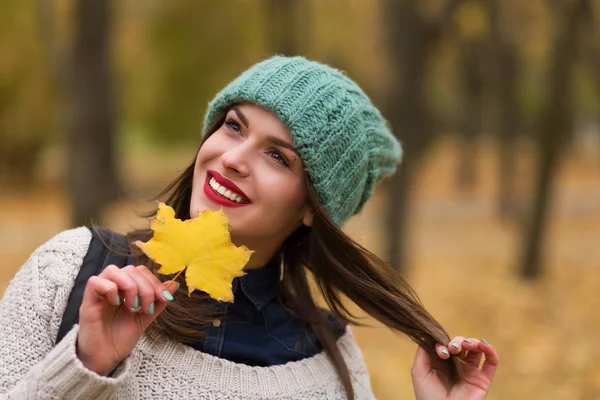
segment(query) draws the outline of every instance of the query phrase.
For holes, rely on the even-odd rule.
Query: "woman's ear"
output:
[[[302,221],[305,226],[310,227],[312,226],[313,222],[313,213],[312,209],[308,208],[307,209],[304,214]]]

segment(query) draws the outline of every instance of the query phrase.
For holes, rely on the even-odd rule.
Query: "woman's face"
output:
[[[195,165],[189,215],[194,218],[199,212],[207,209],[216,210],[222,208],[229,219],[232,241],[237,245],[245,245],[255,252],[246,268],[261,267],[271,258],[291,233],[303,224],[310,225],[312,214],[307,202],[303,163],[293,146],[291,135],[285,126],[274,114],[259,106],[251,104],[242,104],[229,109],[224,124],[207,139],[198,153]]]

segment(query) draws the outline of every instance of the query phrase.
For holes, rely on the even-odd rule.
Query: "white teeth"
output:
[[[240,195],[235,193],[216,182],[217,181],[213,178],[212,177],[209,181],[209,185],[218,193],[224,197],[228,198],[229,199],[238,203],[240,203],[243,201],[243,197]]]

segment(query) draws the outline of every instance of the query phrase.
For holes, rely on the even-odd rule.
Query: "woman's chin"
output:
[[[201,212],[206,210],[209,208],[205,207],[192,207],[190,210],[190,217],[193,218],[197,217]]]
[[[200,212],[207,210],[218,211],[221,207],[209,201],[207,205],[205,202],[198,202],[197,204],[193,204],[190,208],[190,217],[193,218],[197,217]]]

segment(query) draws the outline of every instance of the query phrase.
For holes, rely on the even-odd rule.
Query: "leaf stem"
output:
[[[169,288],[177,279],[181,274],[181,273],[188,267],[181,269],[175,276],[174,278],[170,280],[170,282],[166,285],[165,289],[169,289]]]

